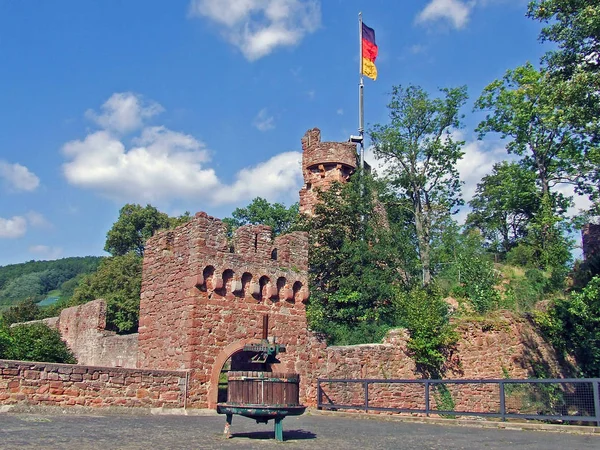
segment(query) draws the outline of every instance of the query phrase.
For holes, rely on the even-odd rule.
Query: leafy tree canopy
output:
[[[152,205],[146,205],[146,207],[136,204],[127,204],[119,210],[119,217],[108,232],[104,250],[115,256],[122,256],[132,251],[138,255],[143,256],[146,241],[157,231],[163,229],[173,228],[190,220],[189,212],[179,217],[170,217],[166,214],[161,212]]]
[[[241,208],[236,208],[233,212],[231,218],[223,219],[231,231],[243,225],[249,224],[254,225],[260,224],[270,226],[273,230],[274,237],[275,236],[289,232],[297,221],[299,206],[297,202],[288,208],[284,205],[280,203],[270,203],[265,199],[257,196],[248,206]]]
[[[466,223],[468,227],[474,227],[480,230],[488,245],[495,252],[506,253],[527,235],[527,227],[539,208],[539,194],[535,184],[536,178],[534,173],[525,169],[518,163],[504,161],[494,165],[491,174],[484,176],[477,186],[474,197],[469,203],[472,209],[467,218]]]
[[[72,306],[89,302],[101,298],[107,301],[107,327],[123,333],[137,331],[139,319],[139,307],[141,287],[142,267],[142,258],[134,252],[130,252],[124,255],[104,259],[95,273],[86,276],[75,290],[74,294],[68,303],[60,306]]]
[[[590,282],[581,292],[573,293],[569,299],[555,301],[547,313],[539,313],[536,319],[556,349],[565,355],[569,354],[574,356],[580,371],[580,376],[587,377],[600,377],[600,277],[594,277]]]
[[[466,101],[467,97],[466,87],[447,89],[441,89],[442,98],[432,98],[420,87],[411,85],[405,88],[398,86],[393,87],[390,102],[388,106],[390,123],[385,125],[375,125],[369,133],[374,146],[375,155],[388,163],[388,168],[385,173],[386,180],[391,188],[395,189],[397,196],[408,200],[413,214],[420,262],[423,269],[423,281],[428,284],[431,279],[431,231],[436,219],[446,215],[462,202],[460,195],[460,182],[456,164],[463,154],[461,149],[464,142],[453,140],[452,132],[461,127],[461,116],[459,111]]]
[[[315,207],[313,217],[305,218],[310,238],[309,257],[311,296],[307,310],[307,315],[311,328],[328,334],[330,342],[348,344],[368,342],[382,337],[385,330],[395,323],[393,311],[394,284],[399,277],[391,232],[381,224],[382,218],[374,207],[375,195],[373,191],[373,181],[365,175],[361,182],[357,173],[344,185],[334,183],[328,191],[319,193],[319,202]]]

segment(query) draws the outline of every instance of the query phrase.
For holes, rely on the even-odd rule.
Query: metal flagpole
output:
[[[360,138],[360,165],[361,173],[364,169],[364,100],[363,93],[364,89],[363,70],[363,62],[362,23],[362,12],[359,12],[359,72],[360,76],[359,87],[359,125],[358,130]]]
[[[358,130],[359,134],[360,154],[360,191],[361,201],[363,201],[364,191],[364,100],[363,93],[364,89],[363,70],[363,39],[362,32],[363,28],[362,23],[362,12],[359,12],[359,71],[360,75],[359,80],[359,125]],[[361,223],[363,229],[361,233],[361,240],[364,240],[364,227],[365,219],[364,214],[361,214]]]

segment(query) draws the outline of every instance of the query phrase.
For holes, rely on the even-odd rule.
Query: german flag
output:
[[[375,65],[375,61],[378,54],[378,48],[376,44],[374,30],[363,23],[362,24],[362,74],[374,80],[377,78],[377,69]]]

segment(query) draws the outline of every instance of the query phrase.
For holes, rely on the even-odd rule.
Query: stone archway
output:
[[[249,338],[234,342],[223,348],[217,357],[214,364],[213,364],[208,392],[207,396],[208,408],[212,409],[216,409],[217,403],[218,402],[219,378],[221,374],[221,371],[227,360],[237,353],[242,352],[245,345],[252,344],[261,343],[261,339]]]

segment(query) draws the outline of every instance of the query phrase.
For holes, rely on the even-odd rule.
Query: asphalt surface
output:
[[[600,449],[600,436],[503,429],[490,429],[430,424],[396,422],[383,420],[313,415],[286,418],[283,422],[285,443],[274,441],[273,422],[265,425],[234,415],[231,439],[225,439],[222,434],[225,422],[224,416],[131,416],[109,415],[64,415],[9,413],[0,415],[0,449],[103,449],[213,449],[217,448],[258,449],[280,448],[293,449],[482,449],[583,449]]]

